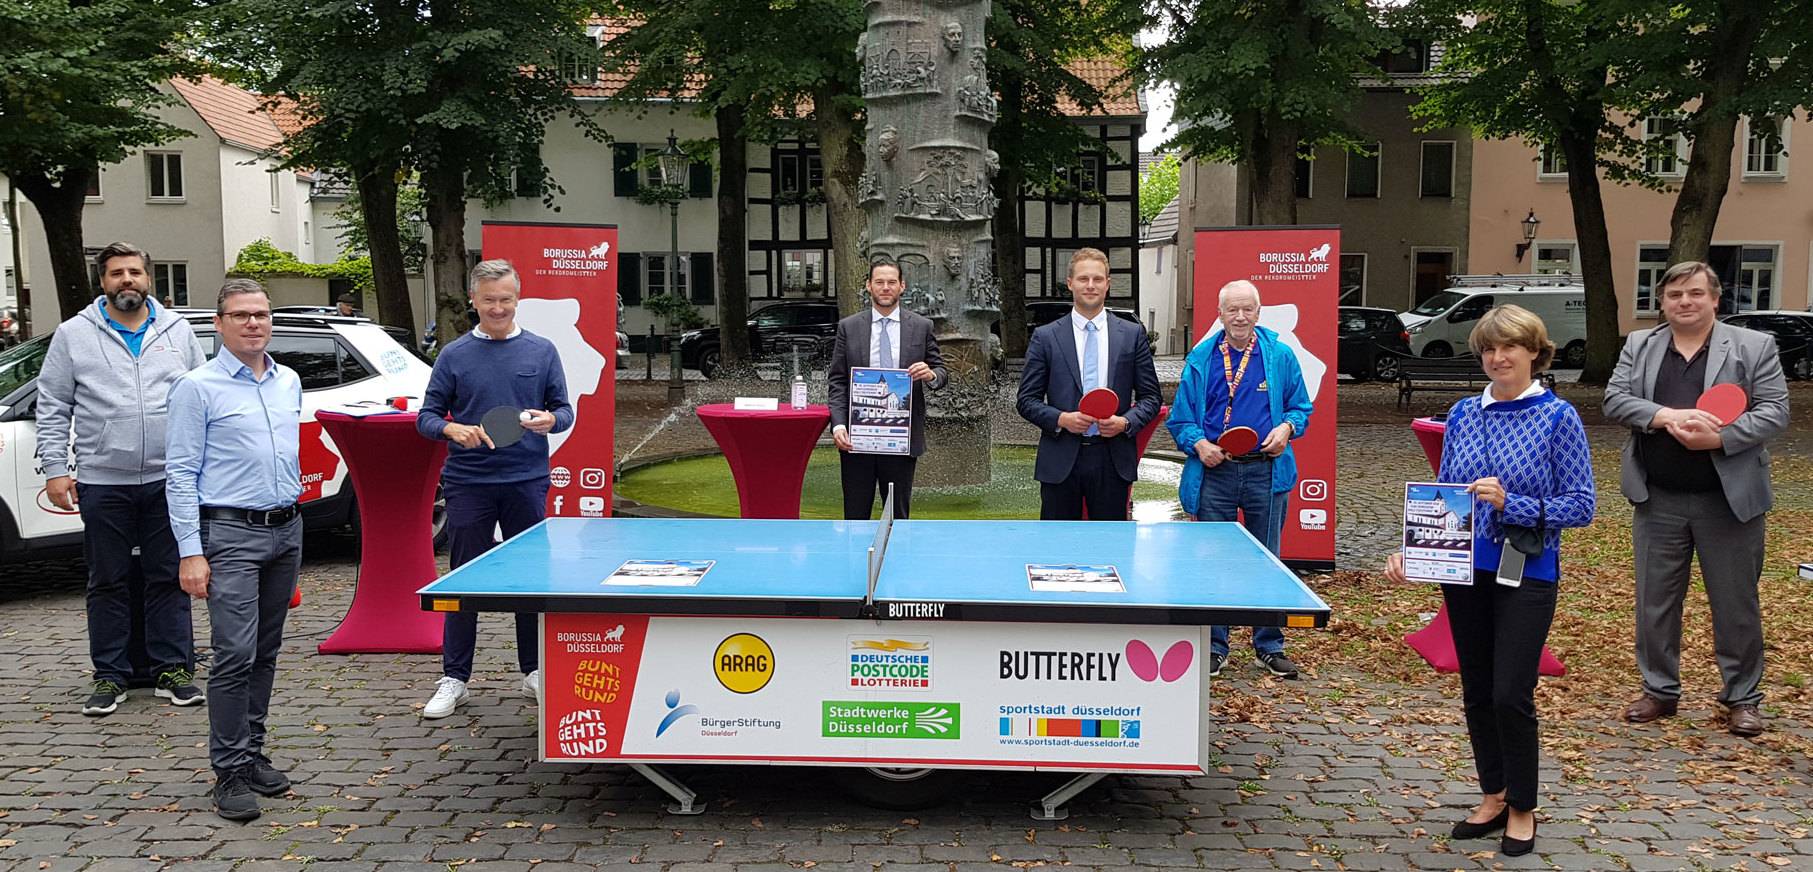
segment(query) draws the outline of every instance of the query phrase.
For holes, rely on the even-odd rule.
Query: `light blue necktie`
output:
[[[885,316],[880,319],[879,367],[885,369],[895,368],[894,353],[888,327],[892,319]]]
[[[1099,375],[1099,347],[1097,339],[1098,326],[1092,321],[1086,321],[1084,327],[1085,331],[1083,380],[1086,393],[1100,386]],[[1085,435],[1094,436],[1099,434],[1099,426],[1092,424]]]

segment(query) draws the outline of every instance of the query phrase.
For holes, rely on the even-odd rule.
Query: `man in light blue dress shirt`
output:
[[[213,657],[209,683],[210,761],[218,779],[212,795],[217,814],[228,820],[249,821],[261,815],[255,793],[273,797],[289,791],[290,783],[264,753],[265,725],[289,601],[297,579],[301,555],[299,440],[302,388],[295,372],[274,362],[266,351],[271,333],[271,308],[267,293],[256,281],[232,278],[221,287],[214,322],[222,344],[218,356],[178,379],[170,391],[166,491],[171,527],[179,548],[179,583],[193,597],[207,599],[211,622]]]

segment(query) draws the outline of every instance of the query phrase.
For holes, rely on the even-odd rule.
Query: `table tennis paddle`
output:
[[[481,417],[480,425],[490,440],[493,447],[499,449],[514,445],[521,440],[525,432],[524,423],[521,418],[522,410],[509,406],[498,406],[489,410]]]
[[[1114,416],[1118,409],[1118,396],[1112,389],[1104,387],[1091,390],[1083,396],[1079,405],[1078,411],[1100,421]]]
[[[1259,436],[1253,428],[1242,426],[1237,426],[1225,430],[1217,442],[1224,452],[1230,456],[1241,456],[1253,452],[1258,446],[1260,442]]]
[[[1728,383],[1720,383],[1706,389],[1701,395],[1696,403],[1696,408],[1718,418],[1722,425],[1728,425],[1747,410],[1748,397],[1740,385]]]

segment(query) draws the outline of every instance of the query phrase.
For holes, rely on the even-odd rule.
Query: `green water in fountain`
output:
[[[997,445],[992,450],[992,481],[985,485],[954,488],[914,487],[911,512],[916,519],[1037,519],[1039,511],[1039,486],[1032,476],[1036,449],[1029,446]],[[640,503],[704,515],[734,517],[739,515],[738,500],[728,463],[720,454],[660,462],[628,471],[615,483],[617,495]],[[839,464],[836,448],[827,446],[814,450],[804,479],[800,517],[804,519],[835,519],[843,517]],[[1165,520],[1183,517],[1176,498],[1177,464],[1148,460],[1141,463],[1141,479],[1133,486],[1134,516],[1140,520]]]

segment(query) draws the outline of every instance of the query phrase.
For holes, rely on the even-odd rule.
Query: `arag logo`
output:
[[[902,690],[929,690],[932,685],[932,639],[924,637],[879,638],[848,636],[848,686],[854,688]]]
[[[749,694],[762,690],[773,677],[775,666],[774,654],[768,643],[758,636],[748,633],[738,633],[725,638],[717,647],[713,655],[713,672],[721,685],[734,693]]]

